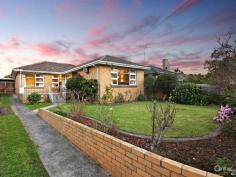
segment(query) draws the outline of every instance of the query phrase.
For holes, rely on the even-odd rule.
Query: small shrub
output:
[[[176,103],[184,104],[195,105],[206,105],[208,104],[208,100],[206,95],[202,92],[200,88],[195,85],[197,84],[181,84],[171,92],[171,96],[170,97],[171,101],[175,102]]]
[[[143,94],[139,94],[137,97],[137,100],[140,101],[145,101],[146,100],[144,95]]]
[[[105,93],[103,95],[101,100],[102,104],[107,104],[112,102],[113,100],[113,90],[111,86],[109,87],[110,86],[106,86]]]
[[[97,105],[96,109],[96,113],[98,120],[100,120],[102,124],[106,125],[104,126],[98,127],[100,131],[102,131],[106,133],[108,133],[109,129],[109,128],[113,123],[113,108],[109,105],[103,104],[101,105]]]
[[[39,102],[40,102],[41,98],[41,95],[35,92],[31,93],[30,96],[29,94],[27,98],[30,104],[35,104]]]
[[[224,124],[223,131],[228,134],[229,134],[234,137],[236,138],[236,110],[234,110],[233,113],[228,121]]]
[[[114,101],[116,103],[124,103],[125,102],[125,98],[123,94],[121,92],[117,92],[119,93],[115,96]]]
[[[85,104],[83,103],[75,102],[73,103],[72,104],[70,109],[70,113],[69,116],[72,120],[76,120],[76,121],[80,122],[81,118],[81,116],[84,116],[85,114]]]

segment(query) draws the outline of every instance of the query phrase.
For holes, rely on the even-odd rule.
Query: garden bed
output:
[[[202,169],[206,171],[215,172],[214,168],[216,165],[216,159],[226,157],[232,162],[232,168],[236,169],[236,139],[226,134],[220,134],[220,135],[208,139],[191,141],[179,142],[162,142],[159,148],[155,153],[183,163],[198,168]],[[118,132],[116,128],[112,127],[107,133],[118,138],[122,140],[130,143],[150,151],[151,140],[146,138],[141,138],[123,134]],[[90,127],[94,127],[94,120],[84,117],[79,119],[81,121],[77,121]],[[100,124],[96,126],[100,128],[105,125]]]

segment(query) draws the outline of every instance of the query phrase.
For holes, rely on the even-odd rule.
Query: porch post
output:
[[[19,89],[19,94],[24,94],[24,88],[22,79],[23,79],[22,75],[22,71],[20,71],[20,76]]]

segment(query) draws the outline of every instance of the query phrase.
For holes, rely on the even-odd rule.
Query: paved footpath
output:
[[[81,151],[77,149],[64,137],[37,116],[34,111],[29,111],[23,104],[19,103],[16,99],[11,98],[12,108],[17,116],[19,117],[28,133],[33,141],[38,147],[39,155],[42,162],[51,177],[108,177],[109,175],[99,166],[92,160]]]

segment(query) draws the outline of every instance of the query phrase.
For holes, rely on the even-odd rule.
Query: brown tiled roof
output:
[[[124,59],[108,55],[106,55],[101,57],[100,57],[93,60],[91,60],[87,62],[81,64],[78,66],[82,66],[93,62],[100,61],[104,61],[118,63],[132,65],[144,66],[145,65],[141,65],[131,61]]]
[[[20,67],[14,68],[17,69],[27,70],[34,71],[38,71],[55,72],[64,72],[71,69],[75,67],[74,65],[62,63],[50,62],[45,61],[43,62],[27,65]]]

